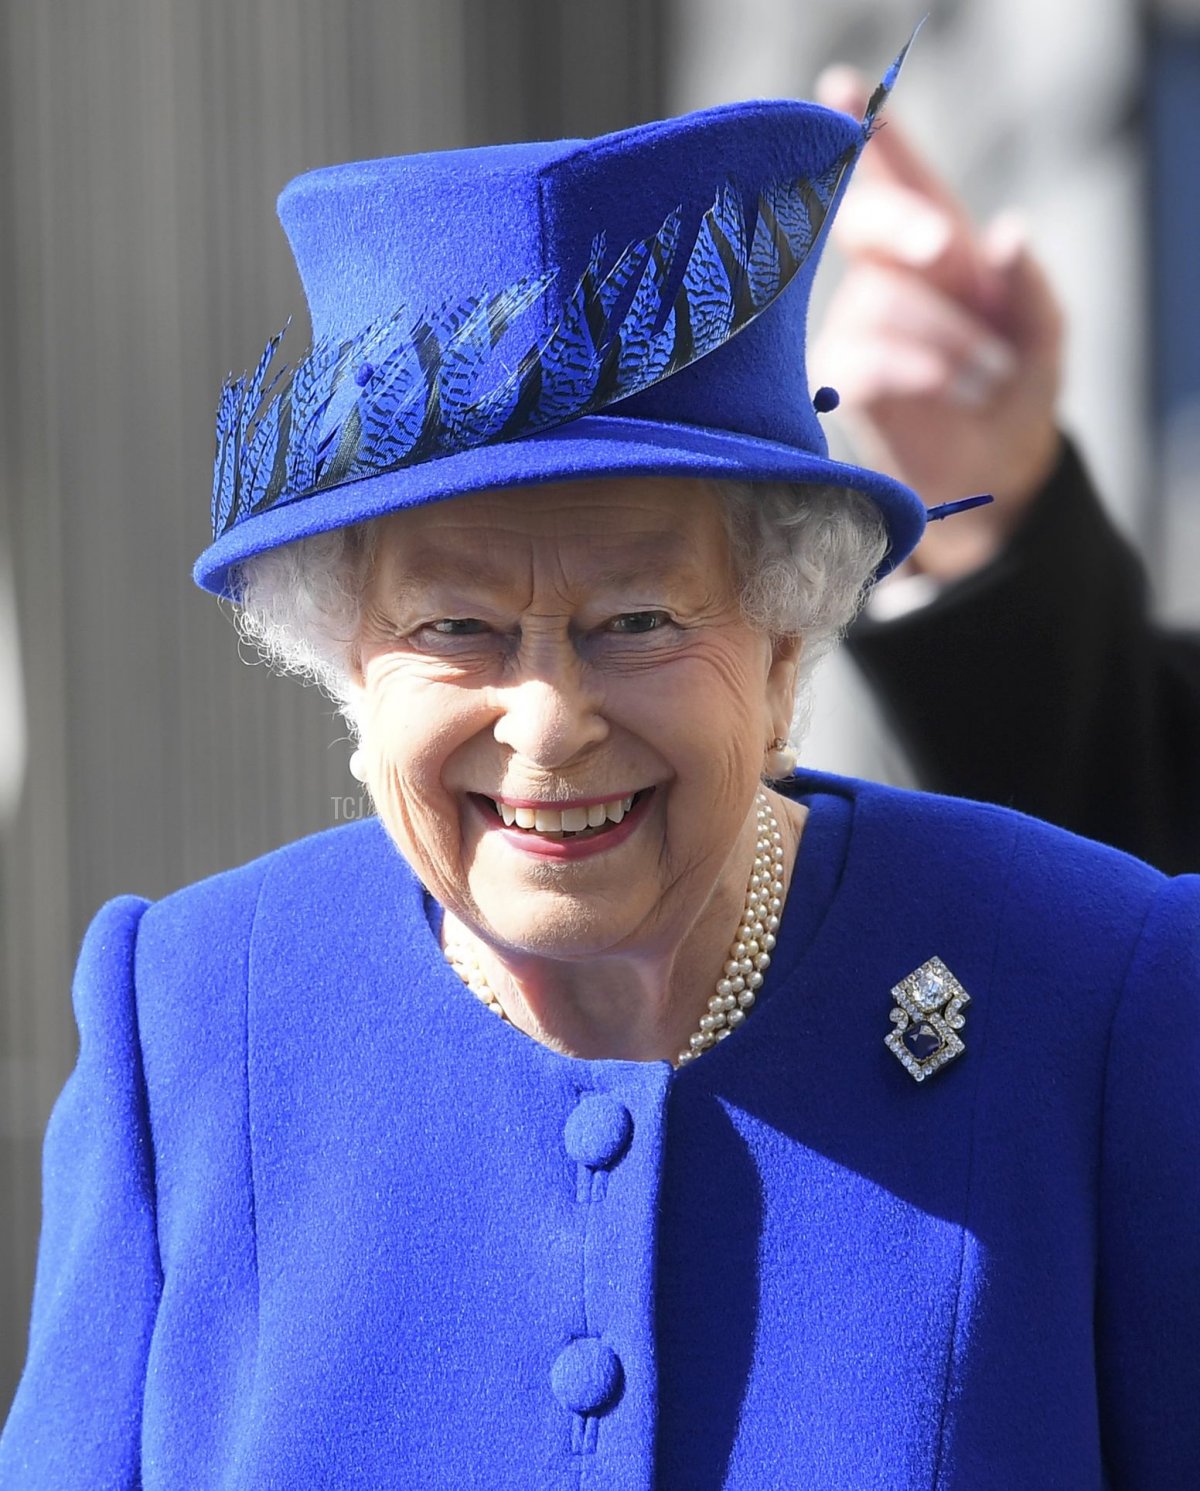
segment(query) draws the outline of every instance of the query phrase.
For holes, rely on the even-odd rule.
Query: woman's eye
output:
[[[444,618],[427,624],[425,629],[438,635],[451,637],[474,635],[484,632],[487,628],[484,622],[474,618]]]
[[[618,616],[609,623],[609,630],[621,634],[642,634],[655,631],[667,625],[670,619],[666,612],[659,611],[639,611]]]

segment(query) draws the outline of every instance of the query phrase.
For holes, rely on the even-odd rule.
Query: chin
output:
[[[602,956],[630,941],[644,922],[645,910],[614,914],[612,908],[598,903],[596,897],[579,898],[557,892],[526,889],[519,893],[520,905],[489,905],[490,896],[477,903],[481,929],[487,939],[511,951],[537,957],[568,959]]]

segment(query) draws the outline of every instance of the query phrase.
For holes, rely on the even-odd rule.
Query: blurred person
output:
[[[312,310],[315,349],[280,384],[269,373],[274,349],[220,401],[212,541],[194,570],[280,668],[320,679],[346,712],[378,817],[342,826],[155,902],[123,896],[102,909],[85,943],[75,989],[82,1052],[47,1132],[45,1216],[27,1366],[0,1448],[0,1489],[235,1487],[670,1488],[1084,1486],[1159,1491],[1200,1479],[1197,1285],[1200,885],[1003,810],[793,770],[806,676],[876,577],[912,552],[927,510],[903,482],[830,457],[803,367],[808,291],[827,223],[883,98],[863,121],[795,101],[738,104],[598,138],[349,164],[301,176],[279,201]]]
[[[1015,217],[1006,213],[981,231],[895,122],[889,121],[872,143],[833,231],[850,264],[829,306],[814,349],[816,373],[838,389],[865,458],[915,487],[934,504],[975,489],[994,492],[996,503],[931,527],[902,572],[881,588],[850,636],[851,652],[876,692],[922,787],[1010,805],[1132,852],[1173,873],[1200,868],[1200,638],[1163,630],[1154,623],[1140,562],[1105,514],[1081,456],[1057,424],[1064,322],[1056,298]],[[822,75],[817,93],[829,106],[854,112],[868,95],[862,76],[839,66]]]

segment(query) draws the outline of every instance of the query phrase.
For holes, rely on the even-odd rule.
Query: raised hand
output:
[[[864,460],[905,480],[931,505],[987,490],[995,495],[994,504],[931,526],[909,566],[941,579],[957,578],[989,560],[1002,546],[1055,464],[1059,444],[1056,417],[1063,335],[1062,311],[1014,213],[1005,213],[981,230],[888,113],[864,154],[834,225],[834,236],[849,262],[811,351],[812,381],[837,387]],[[851,69],[835,66],[821,76],[816,89],[822,103],[861,117],[870,89],[865,79]]]

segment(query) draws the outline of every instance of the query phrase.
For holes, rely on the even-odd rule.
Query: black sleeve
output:
[[[850,646],[928,789],[1009,805],[1131,852],[1172,873],[1200,870],[1200,638],[1156,628],[1148,612],[1145,580],[1136,556],[1109,522],[1076,451],[1065,441],[1059,463],[1007,550],[985,568],[949,587],[931,605],[889,623],[862,618],[851,631]]]

